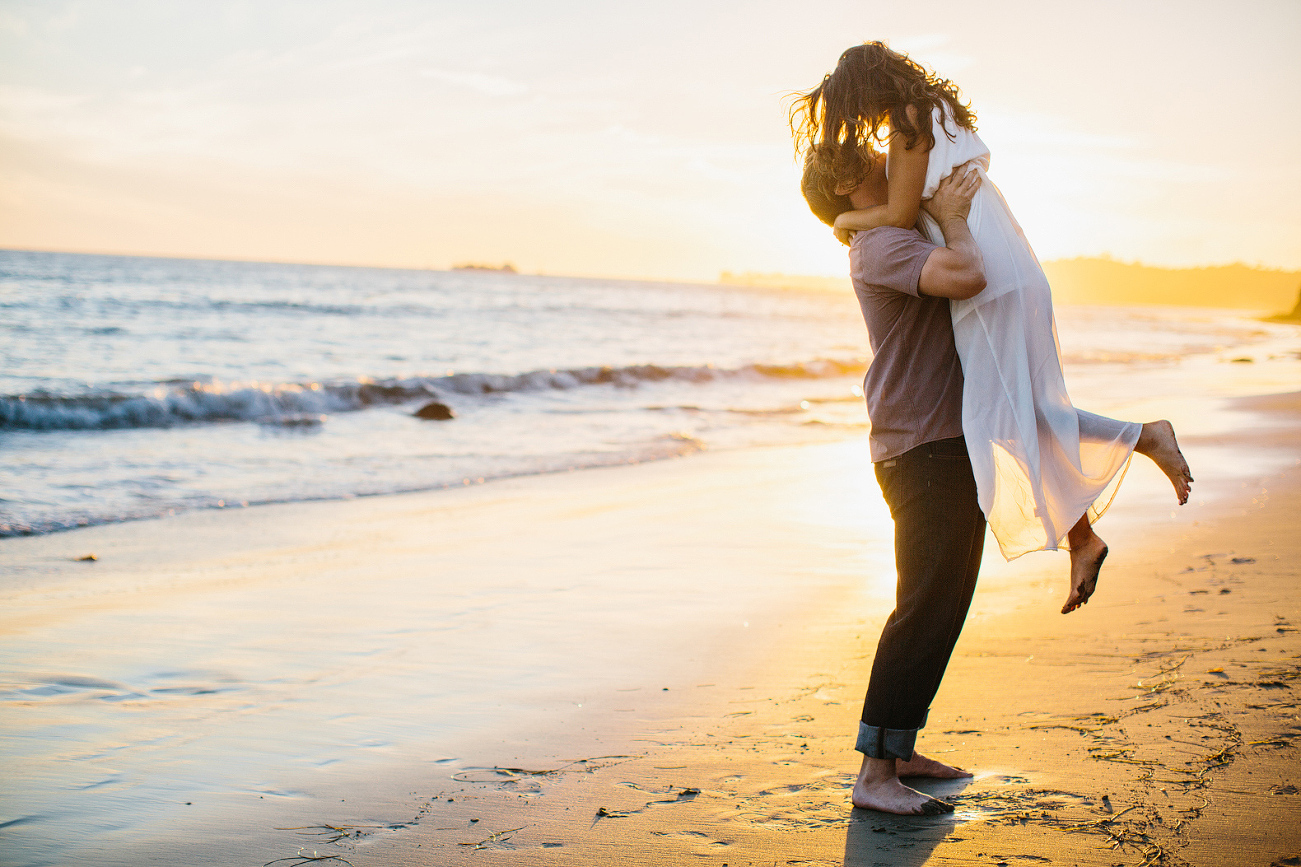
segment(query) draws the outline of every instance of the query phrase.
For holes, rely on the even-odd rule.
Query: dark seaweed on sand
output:
[[[262,867],[270,867],[270,865],[291,862],[286,867],[301,867],[305,864],[332,861],[349,865],[352,867],[352,863],[342,856],[337,854],[320,855],[314,851],[307,855],[301,847],[296,855],[273,860],[265,863]]]

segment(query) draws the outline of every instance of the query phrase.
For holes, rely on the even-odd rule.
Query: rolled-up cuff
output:
[[[857,750],[872,758],[910,760],[913,755],[918,729],[907,729],[901,730],[884,728],[860,722],[856,746]]]

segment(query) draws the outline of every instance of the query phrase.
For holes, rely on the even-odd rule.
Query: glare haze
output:
[[[878,37],[953,80],[977,109],[980,132],[994,154],[992,172],[1042,259],[1101,254],[1177,267],[1235,262],[1301,269],[1301,176],[1295,146],[1301,131],[1291,96],[1301,89],[1301,3],[1280,2],[1008,2],[907,4],[823,3],[814,17],[799,3],[662,2],[657,4],[264,0],[27,2],[0,0],[0,247],[431,268],[509,261],[528,272],[712,280],[721,270],[843,275],[844,251],[810,215],[799,197],[784,98],[817,83],[846,46]]]

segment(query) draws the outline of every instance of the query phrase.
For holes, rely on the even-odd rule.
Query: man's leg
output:
[[[895,760],[912,761],[917,730],[921,728],[965,619],[974,591],[983,545],[985,522],[978,505],[974,477],[961,438],[922,445],[899,458],[877,465],[877,475],[895,523],[895,543],[898,578],[896,607],[882,631],[865,702],[857,747],[866,756],[854,794],[855,805],[899,813],[922,813],[937,809],[932,799],[898,783]]]

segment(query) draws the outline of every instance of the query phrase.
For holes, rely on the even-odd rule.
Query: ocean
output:
[[[843,438],[867,430],[860,383],[869,358],[861,317],[847,281],[844,293],[468,271],[434,271],[0,251],[0,536],[34,534],[201,509],[392,493],[489,482],[493,479],[683,456],[695,451]],[[1187,366],[1297,357],[1297,327],[1265,324],[1238,311],[1141,307],[1059,307],[1058,328],[1069,385],[1077,405],[1107,410],[1164,381],[1205,388],[1206,377],[1188,375]],[[433,401],[447,406],[455,418],[429,421],[415,414]]]

